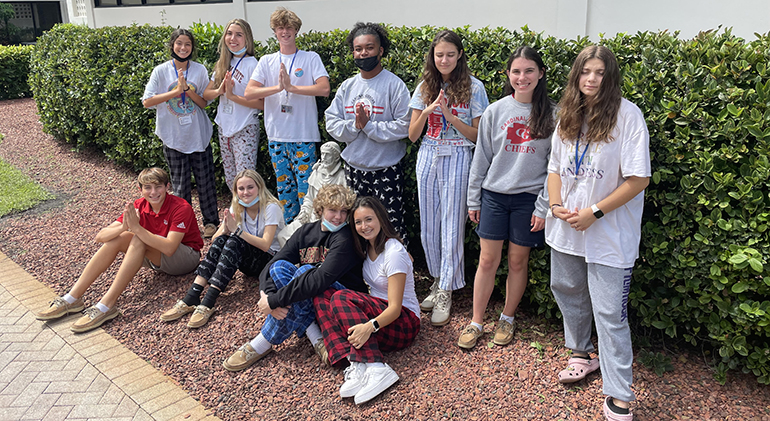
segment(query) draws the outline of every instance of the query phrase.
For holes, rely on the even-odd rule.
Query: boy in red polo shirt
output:
[[[119,251],[125,254],[117,274],[108,291],[96,305],[85,310],[84,315],[72,325],[71,330],[77,333],[89,331],[118,316],[119,312],[115,304],[127,285],[142,266],[174,275],[190,273],[197,267],[203,242],[192,207],[185,200],[167,193],[171,188],[168,174],[161,168],[150,168],[142,171],[137,178],[142,197],[126,204],[123,212],[115,222],[100,230],[94,240],[103,244],[90,260],[77,281],[68,294],[53,301],[48,309],[36,314],[38,320],[53,320],[85,309],[82,297],[88,288],[114,261]]]

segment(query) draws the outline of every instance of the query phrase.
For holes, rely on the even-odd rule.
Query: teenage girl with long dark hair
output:
[[[449,323],[452,291],[464,287],[464,235],[467,212],[466,200],[470,167],[480,119],[489,102],[483,84],[470,74],[461,39],[457,34],[449,30],[443,30],[436,35],[428,51],[421,81],[416,88],[409,106],[412,110],[408,136],[414,143],[428,126],[419,149],[416,167],[422,242],[430,274],[434,279],[430,294],[420,305],[423,310],[432,311],[431,323],[437,327]]]
[[[607,420],[628,421],[633,419],[628,403],[636,398],[631,390],[633,355],[630,331],[627,319],[627,305],[632,269],[638,256],[644,195],[651,173],[648,130],[642,113],[638,107],[621,96],[619,67],[613,53],[604,46],[588,46],[579,53],[570,72],[567,86],[560,102],[559,121],[552,140],[552,151],[548,171],[548,188],[551,213],[546,219],[546,241],[551,247],[551,287],[563,316],[566,347],[573,351],[567,367],[558,374],[560,383],[571,383],[581,380],[589,373],[601,367],[605,398],[603,410]],[[588,355],[595,350],[591,341],[591,320],[595,321],[601,360]]]

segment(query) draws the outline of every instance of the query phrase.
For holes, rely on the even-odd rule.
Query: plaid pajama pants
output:
[[[212,149],[210,145],[202,152],[196,152],[188,154],[177,151],[164,145],[163,152],[169,169],[174,195],[182,198],[191,204],[191,172],[195,177],[204,227],[207,224],[219,225],[217,202],[217,195],[215,182]]]
[[[361,348],[357,349],[348,342],[347,333],[349,328],[358,324],[365,323],[382,313],[388,306],[387,301],[359,292],[351,290],[344,290],[336,291],[329,289],[320,296],[315,297],[313,301],[319,325],[324,335],[324,343],[329,353],[329,362],[334,365],[347,358],[352,362],[383,362],[382,353],[404,349],[414,341],[420,329],[420,319],[404,306],[401,313],[395,321],[372,334],[369,339]]]
[[[278,345],[290,337],[292,333],[296,333],[298,337],[303,337],[308,326],[315,321],[315,317],[312,298],[292,303],[287,315],[284,319],[278,320],[268,314],[261,330],[262,335],[273,345]],[[304,265],[298,268],[293,264],[284,260],[277,260],[270,268],[270,275],[276,286],[279,289],[284,287],[304,273],[315,268],[313,265]],[[344,286],[337,281],[330,287],[335,289],[344,290]]]
[[[276,175],[276,184],[279,201],[283,204],[285,223],[290,223],[299,212],[301,203],[308,189],[308,179],[311,173],[313,165],[316,161],[316,144],[312,142],[279,142],[269,141],[268,145],[270,152],[272,164]]]
[[[358,196],[372,196],[377,198],[383,205],[387,211],[389,219],[398,233],[404,241],[404,245],[408,247],[408,242],[406,230],[403,220],[404,213],[402,196],[403,184],[403,169],[400,162],[395,165],[381,170],[367,171],[361,170],[345,165],[346,173],[346,178],[349,185]]]
[[[217,287],[220,291],[224,292],[233,276],[238,269],[248,276],[258,276],[262,269],[273,256],[269,253],[265,252],[249,244],[240,237],[222,235],[214,239],[206,255],[199,265],[195,273],[205,279],[211,284]]]

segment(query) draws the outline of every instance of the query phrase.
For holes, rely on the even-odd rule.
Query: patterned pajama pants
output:
[[[396,351],[408,347],[414,340],[420,330],[420,319],[404,306],[401,313],[395,321],[372,334],[369,339],[361,348],[357,349],[348,342],[347,333],[349,328],[358,324],[365,323],[382,313],[388,306],[387,301],[360,292],[349,290],[336,291],[332,289],[327,289],[324,294],[313,299],[317,319],[324,336],[324,343],[329,353],[329,361],[333,365],[347,358],[352,362],[383,362],[382,352]]]
[[[440,288],[444,290],[456,290],[465,286],[464,269],[464,244],[465,226],[467,218],[467,198],[468,180],[473,151],[468,147],[451,147],[451,156],[438,156],[438,147],[422,144],[418,152],[416,171],[421,229],[421,239],[431,277],[440,277]]]
[[[308,189],[308,179],[312,170],[312,166],[316,161],[316,144],[312,142],[279,142],[269,141],[268,145],[274,170],[276,175],[276,180],[278,197],[284,208],[284,217],[287,224],[291,222],[299,212],[301,202]]]
[[[290,337],[292,333],[296,333],[298,337],[303,337],[307,328],[315,319],[312,299],[308,299],[292,303],[287,315],[284,319],[278,320],[268,314],[261,330],[262,335],[273,345],[278,345]],[[311,265],[304,265],[298,268],[293,264],[287,261],[281,260],[277,260],[270,268],[270,275],[277,288],[283,288],[298,277],[308,271],[316,268]],[[336,281],[330,288],[345,290],[344,286]]]
[[[403,220],[403,202],[402,198],[403,182],[403,170],[401,162],[393,166],[379,170],[371,171],[367,171],[361,170],[345,165],[347,182],[358,196],[373,196],[379,199],[387,211],[389,219],[398,233],[404,241],[407,247],[408,243],[407,235]]]
[[[219,225],[217,198],[212,150],[209,144],[204,151],[186,154],[164,146],[163,151],[169,169],[174,195],[182,198],[191,204],[191,172],[195,177],[204,227],[208,224]]]
[[[238,132],[229,137],[222,136],[221,128],[219,132],[220,152],[228,188],[232,189],[235,176],[242,171],[246,169],[255,169],[258,150],[259,130],[259,126],[251,123]]]
[[[205,257],[200,263],[195,274],[201,276],[221,291],[224,292],[235,273],[239,269],[248,276],[258,276],[262,269],[273,256],[269,253],[265,252],[249,244],[240,237],[221,235],[213,241]]]

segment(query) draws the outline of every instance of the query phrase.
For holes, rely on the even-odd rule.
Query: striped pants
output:
[[[447,156],[438,156],[438,146],[422,144],[418,152],[416,168],[421,229],[421,239],[429,271],[434,278],[440,277],[440,288],[446,290],[456,290],[465,286],[464,267],[464,236],[467,217],[467,198],[468,180],[472,156],[471,147],[451,147],[451,154]]]

